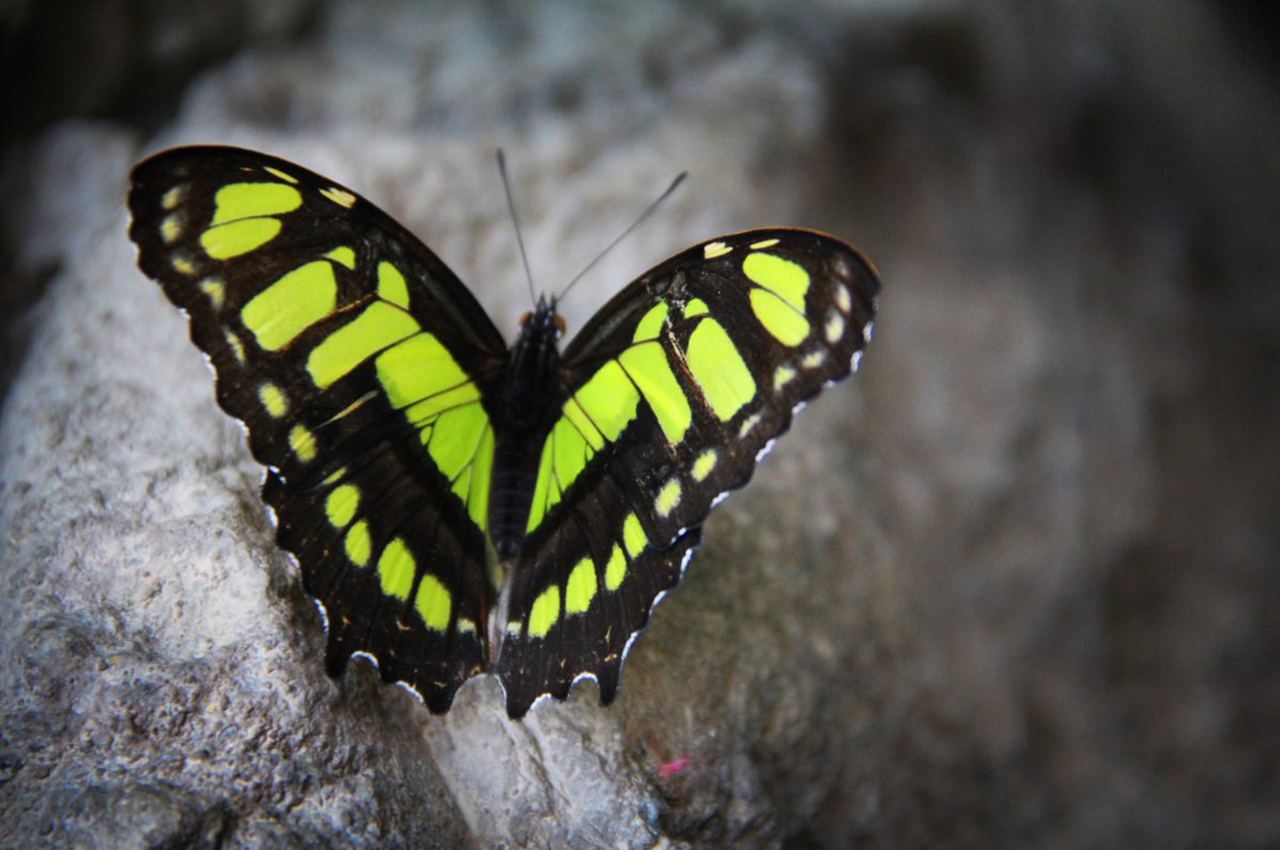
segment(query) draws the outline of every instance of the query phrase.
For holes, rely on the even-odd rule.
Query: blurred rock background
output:
[[[0,847],[1045,847],[1260,848],[1280,846],[1280,421],[1280,113],[1273,6],[1247,0],[912,2],[533,4],[7,0],[0,7],[6,85],[0,253]],[[665,255],[724,231],[783,223],[824,228],[860,245],[883,273],[882,312],[863,372],[810,406],[752,484],[715,514],[683,588],[664,604],[629,660],[618,705],[600,711],[590,685],[512,725],[491,680],[468,684],[451,714],[437,719],[361,667],[336,684],[320,673],[321,627],[255,498],[258,475],[236,426],[220,414],[183,322],[133,266],[123,205],[129,165],[154,148],[217,141],[271,150],[353,186],[425,237],[507,329],[525,308],[524,286],[491,156],[508,148],[536,277],[547,290],[564,285],[681,168],[692,172],[688,187],[576,289],[565,310],[572,331],[616,289]]]

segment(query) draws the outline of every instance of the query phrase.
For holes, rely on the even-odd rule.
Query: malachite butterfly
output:
[[[560,351],[555,299],[540,299],[510,348],[471,293],[431,250],[390,217],[350,190],[286,160],[230,147],[184,147],[157,154],[134,168],[129,201],[140,266],[189,317],[191,339],[213,362],[218,403],[247,426],[250,451],[268,469],[262,495],[276,515],[279,544],[298,559],[305,588],[319,603],[327,621],[327,670],[337,677],[354,653],[374,658],[383,679],[411,687],[435,713],[448,710],[461,683],[484,671],[499,676],[511,717],[521,717],[542,694],[564,700],[578,678],[595,678],[602,705],[616,697],[623,660],[659,598],[678,583],[710,509],[730,490],[742,486],[800,404],[855,367],[869,337],[879,284],[872,266],[844,241],[803,229],[765,229],[719,237],[676,254],[622,290]]]

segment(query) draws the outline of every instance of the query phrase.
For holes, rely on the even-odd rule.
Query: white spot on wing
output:
[[[801,364],[805,369],[812,369],[822,365],[826,358],[826,351],[823,349],[818,349],[802,357]]]
[[[835,310],[831,310],[825,323],[825,335],[828,342],[834,344],[840,339],[844,332],[845,325],[845,321],[842,315]]]
[[[196,267],[189,257],[183,254],[175,254],[171,259],[171,265],[179,273],[190,276],[196,274]]]
[[[175,212],[164,218],[161,224],[160,231],[162,239],[166,244],[171,244],[178,240],[182,233],[183,215],[179,212]]]
[[[836,276],[846,280],[850,279],[851,271],[847,262],[843,256],[838,256],[831,262],[831,270]]]
[[[835,302],[841,311],[847,314],[851,308],[851,297],[848,288],[842,284],[836,286],[834,297]]]
[[[269,173],[292,184],[297,184],[298,180],[290,174],[275,168],[267,166],[263,169]]]
[[[181,184],[168,190],[162,197],[161,203],[164,210],[171,210],[177,207],[185,199],[188,189],[188,184]]]
[[[739,439],[745,438],[755,427],[762,420],[762,414],[758,412],[753,414],[744,421],[740,427],[739,434]]]
[[[776,442],[776,438],[770,438],[758,451],[755,456],[755,462],[758,464],[773,448]]]
[[[354,205],[356,198],[354,194],[335,186],[320,190],[320,193],[329,200],[345,208],[350,208]]]

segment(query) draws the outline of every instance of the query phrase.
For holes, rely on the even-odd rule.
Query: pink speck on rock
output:
[[[691,761],[689,757],[681,757],[665,764],[659,766],[659,776],[662,780],[666,780],[686,769]]]

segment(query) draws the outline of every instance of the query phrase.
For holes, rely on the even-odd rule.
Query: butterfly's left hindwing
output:
[[[298,557],[307,589],[323,603],[328,621],[328,669],[338,673],[355,651],[375,656],[384,679],[408,682],[435,711],[447,709],[459,684],[486,665],[489,559],[485,528],[494,431],[486,398],[505,365],[506,344],[471,295],[439,259],[400,226],[354,193],[296,165],[254,152],[212,147],[178,149],[155,156],[135,168],[129,200],[140,265],[189,316],[192,339],[209,357],[217,375],[217,398],[222,407],[246,424],[253,455],[270,469],[263,496],[277,513],[280,543]]]
[[[518,717],[544,692],[563,699],[576,677],[595,676],[604,704],[615,697],[622,660],[632,638],[646,623],[656,599],[677,583],[708,512],[723,494],[748,482],[759,457],[789,425],[794,409],[826,385],[847,375],[867,342],[879,284],[867,260],[845,243],[810,231],[760,230],[721,238],[675,256],[630,285],[593,318],[564,353],[562,373],[568,400],[545,442],[520,567],[514,577],[499,664],[511,714]]]

